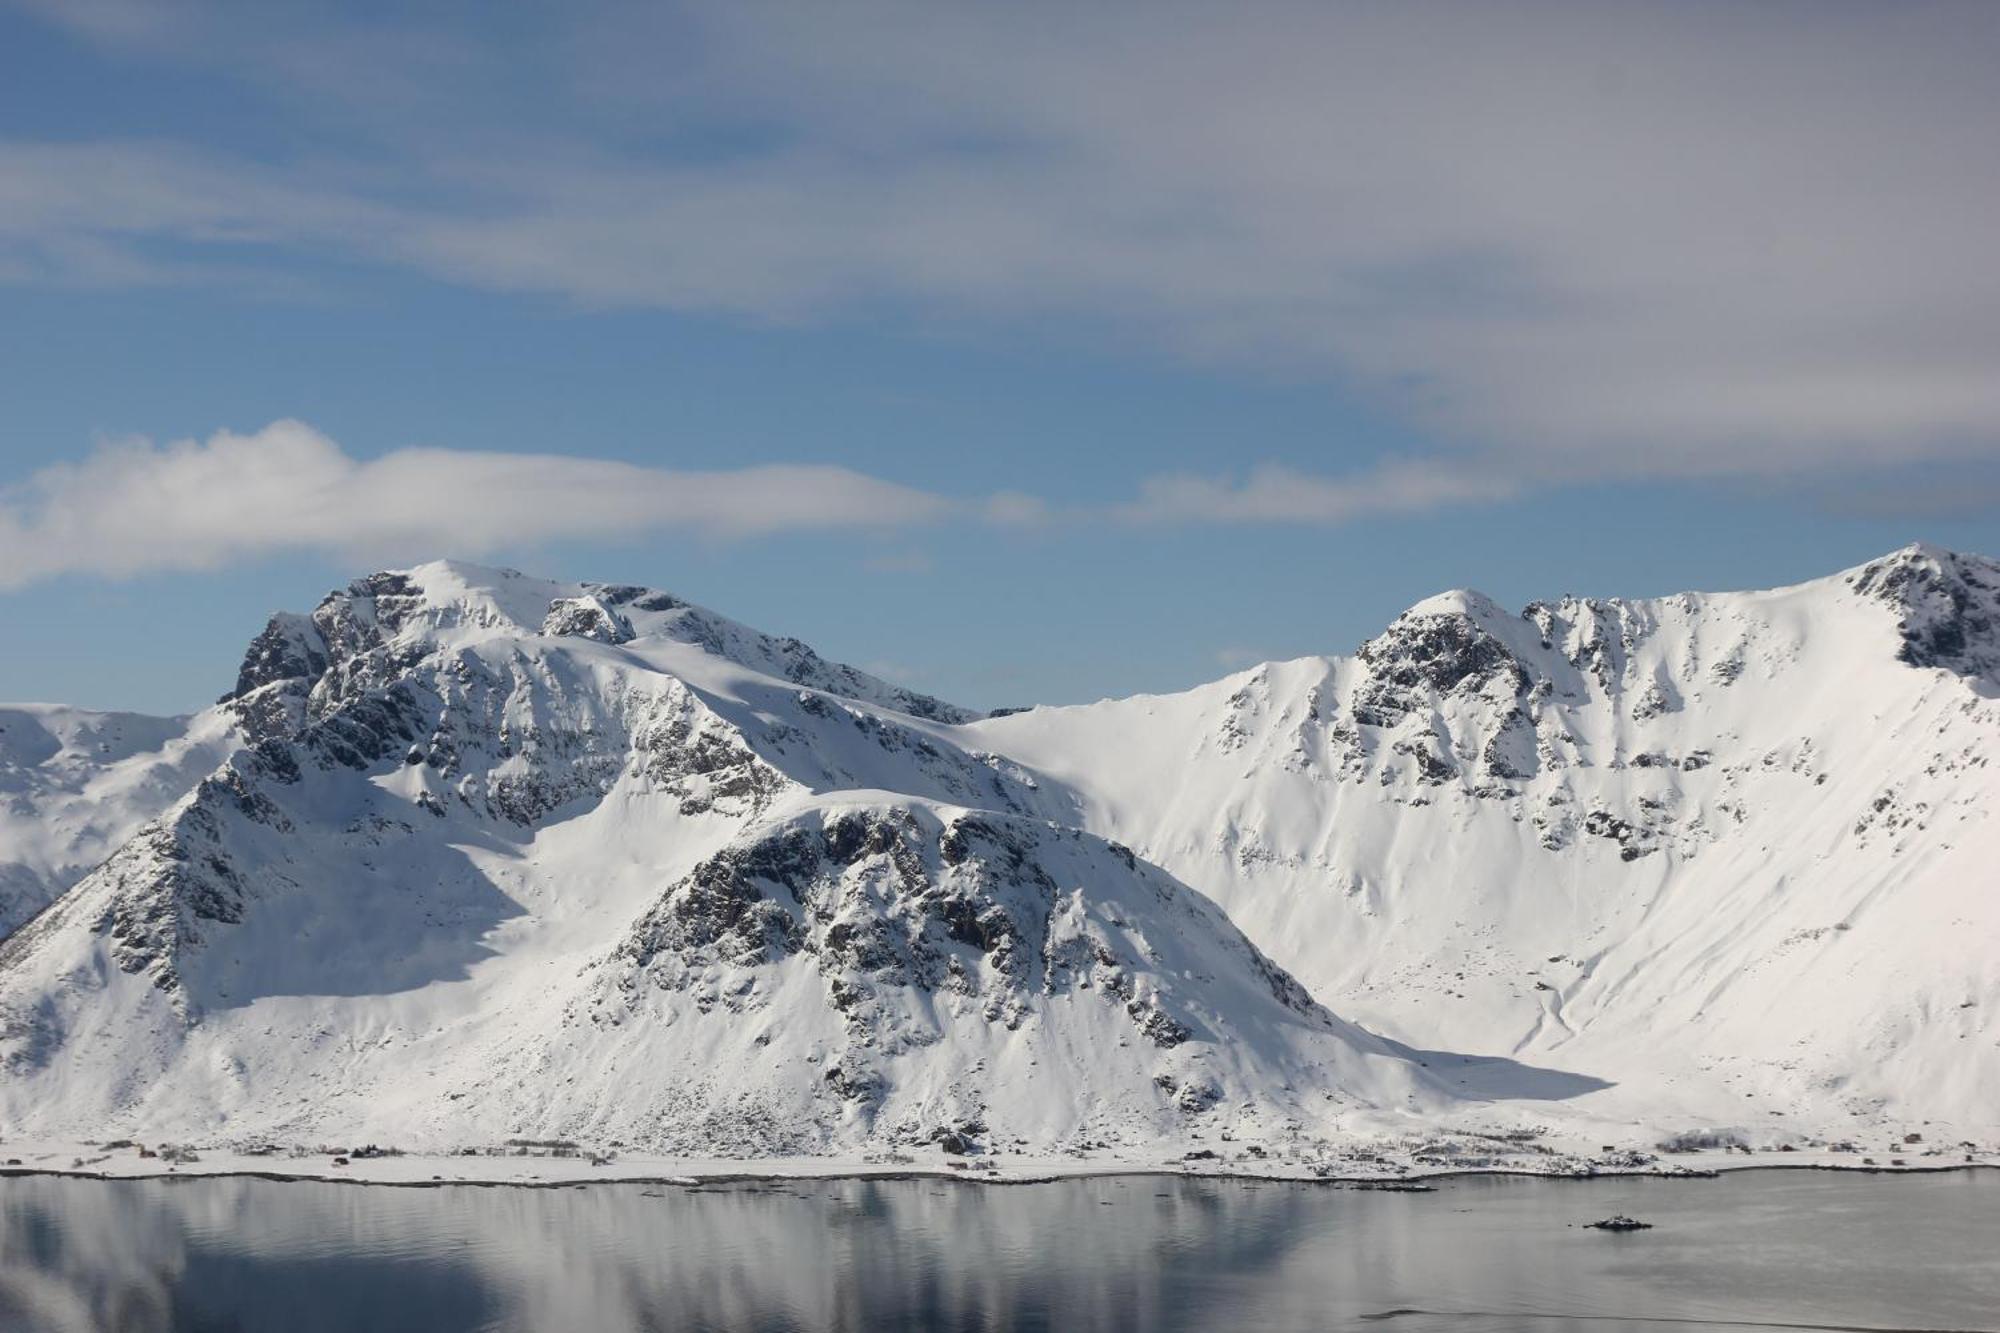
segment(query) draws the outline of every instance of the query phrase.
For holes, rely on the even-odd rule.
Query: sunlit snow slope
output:
[[[188,791],[239,743],[231,717],[217,709],[189,718],[164,718],[32,704],[0,706],[0,933],[12,930],[103,860],[146,822]]]
[[[1618,1085],[1581,1103],[1600,1113],[1740,1124],[1924,1121],[1990,1135],[2000,1111],[2000,645],[2000,564],[1918,546],[1831,578],[1776,591],[1619,601],[1565,599],[1510,614],[1474,592],[1450,593],[1417,605],[1352,657],[1275,662],[1183,694],[1038,710],[974,724],[977,739],[1074,794],[1073,820],[1135,850],[1214,898],[1251,937],[1337,1011],[1417,1046],[1506,1055],[1596,1076]]]

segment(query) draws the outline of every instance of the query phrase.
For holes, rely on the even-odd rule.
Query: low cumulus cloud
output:
[[[1464,465],[1428,462],[1300,486],[1283,474],[1163,480],[1136,499],[1130,516],[1320,518],[1505,495],[1492,478],[1788,477],[2000,458],[2000,274],[1990,233],[2000,210],[2000,5],[1767,3],[1361,3],[952,5],[926,0],[557,8],[492,31],[342,20],[337,12],[205,1],[160,24],[127,0],[43,1],[37,10],[129,58],[199,65],[319,130],[311,160],[171,140],[171,116],[139,138],[0,143],[0,279],[101,284],[269,279],[288,254],[397,266],[478,288],[773,320],[868,318],[885,307],[967,319],[1057,318],[1174,356],[1339,378],[1420,425]],[[507,42],[533,42],[541,84],[529,115]],[[1040,523],[1043,502],[1014,496],[994,516]]]
[[[415,448],[359,460],[307,424],[283,420],[258,431],[162,444],[139,440],[106,444],[80,463],[53,466],[0,491],[0,587],[16,588],[67,573],[120,577],[158,571],[208,570],[282,551],[316,551],[343,557],[477,554],[549,540],[618,537],[671,530],[733,540],[800,531],[903,528],[935,522],[957,506],[929,492],[832,466],[768,465],[725,471],[676,471],[592,458]]]

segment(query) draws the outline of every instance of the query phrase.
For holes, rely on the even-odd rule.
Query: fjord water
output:
[[[658,1185],[397,1188],[237,1179],[100,1182],[17,1175],[0,1181],[0,1326],[10,1330],[386,1330],[1224,1328],[1439,1330],[1753,1328],[2000,1329],[2000,1175],[1982,1171],[1893,1177],[1760,1170],[1713,1179],[1556,1181],[1474,1176],[1442,1182],[1430,1193],[1363,1192],[1324,1185],[1127,1177],[985,1187],[937,1180],[766,1182],[692,1188]],[[1652,1230],[1613,1236],[1581,1225],[1620,1211],[1654,1223]]]

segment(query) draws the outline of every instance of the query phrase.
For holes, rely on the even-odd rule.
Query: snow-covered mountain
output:
[[[2000,623],[2000,563],[1916,546],[1839,575],[1779,591],[1606,601],[1569,598],[1508,613],[1477,593],[1448,593],[1415,606],[1353,656],[1267,664],[1184,694],[1033,711],[968,727],[977,739],[1072,792],[1075,822],[1126,844],[1205,893],[1331,1008],[1408,1043],[1505,1055],[1591,1074],[1619,1086],[1588,1101],[1650,1115],[1771,1121],[1936,1120],[1990,1135],[2000,1119]]]
[[[920,1141],[947,1129],[998,1146],[1177,1140],[1193,1121],[1267,1129],[1360,1116],[1402,1122],[1453,1099],[1419,1061],[1329,1014],[1201,897],[1120,847],[1046,817],[1075,803],[1009,762],[951,741],[969,715],[643,588],[550,584],[508,572],[443,563],[359,581],[306,616],[279,615],[250,647],[237,686],[218,707],[246,743],[0,948],[0,1112],[9,1133],[51,1133],[80,1123],[146,1134],[362,1135],[437,1148],[517,1136],[586,1138],[688,1153],[792,1153]]]
[[[6,711],[0,741],[20,817],[0,832],[24,905],[66,890],[0,946],[0,1132],[375,1138],[424,1147],[560,1136],[704,1155],[850,1151],[960,1134],[1000,1148],[1178,1148],[1214,1130],[1277,1141],[1565,1126],[1594,1145],[1707,1127],[1801,1136],[1933,1123],[1932,1138],[2000,1132],[2000,840],[1988,816],[2000,805],[2000,564],[1915,546],[1843,575],[1775,592],[1536,604],[1516,616],[1469,592],[1417,605],[1352,657],[1273,663],[1190,692],[980,719],[656,592],[440,563],[360,580],[307,614],[274,617],[218,706],[176,723],[107,722],[56,709]]]

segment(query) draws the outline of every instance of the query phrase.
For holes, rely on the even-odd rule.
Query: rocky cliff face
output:
[[[754,986],[732,986],[738,972],[805,958],[828,985],[828,999],[857,1037],[870,1044],[934,1043],[942,1034],[933,1021],[921,1031],[881,1031],[877,1022],[890,994],[949,992],[953,1008],[1017,1030],[1049,996],[1089,993],[1155,1047],[1170,1050],[1193,1037],[1199,1019],[1176,978],[1157,974],[1161,948],[1146,937],[1146,924],[1182,937],[1197,931],[1232,953],[1244,976],[1262,978],[1270,1001],[1331,1030],[1333,1022],[1295,981],[1265,960],[1204,903],[1138,863],[1130,853],[1071,829],[1012,818],[901,805],[811,812],[733,844],[674,883],[613,950],[606,969],[611,986],[627,997],[646,985],[695,995],[701,1008],[724,1004],[743,1013],[762,1002]],[[1144,894],[1127,909],[1093,901],[1050,870],[1044,856],[1084,861],[1089,879]]]
[[[1961,555],[1922,545],[1908,548],[1862,567],[1848,579],[1854,591],[1883,603],[1895,615],[1902,640],[1901,659],[1914,666],[1944,669],[1991,684],[2000,683],[2000,562],[1973,555]]]

